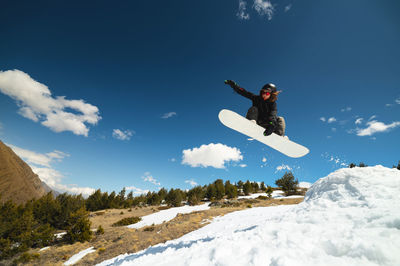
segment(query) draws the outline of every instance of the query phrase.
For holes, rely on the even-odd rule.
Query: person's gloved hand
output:
[[[275,125],[272,121],[268,123],[265,130],[263,134],[265,135],[263,136],[268,136],[272,134],[275,128]]]
[[[234,89],[238,89],[240,88],[238,84],[232,80],[225,80],[224,83],[228,85]]]

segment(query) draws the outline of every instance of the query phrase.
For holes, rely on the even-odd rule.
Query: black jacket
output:
[[[239,94],[251,100],[252,100],[252,102],[253,106],[257,107],[258,111],[258,123],[272,122],[276,125],[277,113],[277,106],[276,102],[272,102],[268,100],[264,101],[262,97],[260,95],[256,95],[250,92],[249,92],[242,88],[234,88],[235,91]]]

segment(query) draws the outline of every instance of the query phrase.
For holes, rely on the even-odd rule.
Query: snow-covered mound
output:
[[[341,169],[314,183],[306,195],[304,202],[298,205],[255,208],[231,213],[215,219],[211,224],[175,240],[151,247],[138,253],[122,255],[102,263],[102,265],[295,265],[400,265],[400,171],[379,166],[374,167]]]

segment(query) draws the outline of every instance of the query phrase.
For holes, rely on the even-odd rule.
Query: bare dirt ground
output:
[[[237,201],[233,204],[221,206],[213,206],[208,210],[179,215],[172,220],[159,225],[150,226],[138,229],[130,229],[125,226],[117,227],[112,227],[111,225],[122,218],[147,215],[159,211],[157,207],[152,207],[134,208],[130,210],[125,209],[109,210],[91,213],[92,228],[95,229],[100,225],[104,228],[104,235],[95,235],[90,242],[80,243],[79,242],[71,245],[53,246],[43,251],[39,251],[39,249],[30,250],[29,253],[36,253],[40,254],[39,258],[23,265],[61,265],[74,255],[81,251],[93,246],[96,251],[87,255],[74,265],[93,265],[125,253],[134,253],[154,245],[178,238],[188,233],[207,225],[214,217],[221,216],[231,212],[245,209],[251,207],[258,207],[282,205],[297,204],[304,200],[301,198],[293,198],[291,199],[261,199],[241,200]],[[11,265],[11,260],[8,262],[0,262],[0,265]]]

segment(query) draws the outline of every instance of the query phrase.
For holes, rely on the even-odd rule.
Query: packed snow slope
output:
[[[297,205],[256,208],[235,212],[217,218],[210,224],[178,239],[154,246],[134,254],[125,254],[104,262],[100,265],[269,265],[400,265],[400,171],[379,166],[373,167],[340,169],[314,183],[306,194],[304,202]]]

